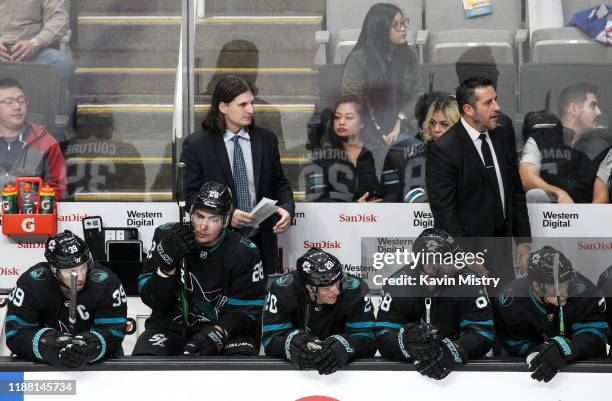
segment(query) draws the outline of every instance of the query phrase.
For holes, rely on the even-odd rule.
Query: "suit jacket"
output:
[[[186,163],[185,180],[185,196],[188,209],[202,185],[210,180],[225,184],[231,188],[232,194],[236,193],[230,162],[222,136],[217,130],[205,129],[192,134],[184,140],[182,149],[181,160]],[[249,131],[251,143],[255,184],[256,203],[265,197],[279,201],[276,205],[286,210],[294,217],[295,210],[292,189],[284,174],[281,164],[276,135],[270,131],[257,127],[251,127]],[[278,219],[276,214],[266,219],[260,226],[258,244],[260,248],[265,269],[267,273],[276,273],[279,267],[277,238],[272,230]],[[237,207],[237,200],[234,195],[234,207]]]
[[[514,136],[510,128],[500,125],[489,133],[497,158],[504,187],[505,207],[505,223],[501,232],[495,229],[495,209],[499,203],[499,189],[487,174],[483,163],[469,135],[460,120],[442,136],[428,147],[426,169],[427,192],[436,227],[446,230],[453,236],[478,237],[513,236],[519,242],[529,242],[531,234],[525,195],[518,171],[518,163]]]

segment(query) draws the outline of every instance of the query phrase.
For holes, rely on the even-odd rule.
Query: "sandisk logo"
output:
[[[33,232],[35,229],[35,219],[33,218],[26,218],[22,221],[21,225],[22,231],[27,232]]]
[[[580,250],[611,250],[612,248],[612,242],[608,242],[599,241],[595,242],[578,242],[577,247]]]
[[[320,241],[316,242],[304,241],[303,246],[308,249],[309,248],[331,249],[337,249],[342,248],[343,244],[339,241]]]
[[[347,222],[348,223],[376,223],[378,216],[373,214],[359,214],[353,215],[339,214],[339,221],[343,223]]]
[[[20,274],[19,270],[15,267],[0,267],[0,275],[5,276],[19,276]]]
[[[66,215],[59,215],[58,217],[58,221],[63,222],[74,222],[81,221],[85,218],[88,217],[88,214],[70,214]]]

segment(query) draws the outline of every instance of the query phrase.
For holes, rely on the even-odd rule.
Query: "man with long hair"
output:
[[[254,125],[254,88],[247,80],[236,76],[226,76],[216,83],[209,112],[202,124],[202,129],[186,139],[183,144],[181,160],[186,163],[185,186],[186,203],[190,205],[204,182],[215,181],[227,185],[234,195],[234,211],[231,217],[230,226],[252,240],[261,250],[265,274],[278,272],[279,265],[276,234],[283,232],[290,226],[295,208],[292,191],[281,165],[277,138],[274,133]],[[251,212],[254,206],[264,197],[277,200],[276,214],[263,221],[257,228],[252,226],[254,217]]]

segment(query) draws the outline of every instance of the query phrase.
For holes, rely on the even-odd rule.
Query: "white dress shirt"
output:
[[[494,164],[495,172],[496,173],[499,191],[502,203],[502,209],[505,218],[505,193],[503,185],[503,182],[500,170],[498,159],[489,134],[487,130],[481,133],[486,135],[486,140],[488,144],[491,151]],[[479,132],[466,122],[462,116],[461,118],[461,122],[466,130],[471,139],[484,165],[484,159],[482,154],[481,145],[481,139],[479,139],[481,132]]]

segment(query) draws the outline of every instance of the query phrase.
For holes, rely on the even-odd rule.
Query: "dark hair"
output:
[[[572,103],[580,103],[585,101],[588,93],[597,94],[598,89],[595,85],[587,82],[579,82],[562,90],[559,96],[557,104],[557,109],[559,117],[563,117],[568,106]]]
[[[370,110],[371,113],[380,112],[387,112],[397,107],[403,86],[404,76],[418,64],[416,57],[407,45],[394,45],[389,38],[389,31],[392,27],[394,18],[398,13],[404,16],[402,10],[396,5],[389,3],[377,3],[370,8],[365,17],[358,40],[352,52],[360,50],[365,51],[367,72],[364,95],[368,105],[377,110]],[[392,59],[392,71],[387,71],[387,59],[390,55]]]
[[[16,79],[10,78],[4,78],[0,79],[0,89],[17,88],[19,88],[23,93],[23,89],[20,83]]]
[[[476,89],[484,87],[495,87],[492,80],[488,78],[480,76],[475,77],[471,77],[462,82],[456,90],[456,99],[460,112],[463,116],[464,112],[463,107],[467,104],[473,106],[475,105],[478,99],[475,93]]]
[[[245,79],[237,76],[229,75],[219,80],[215,86],[209,111],[202,123],[202,128],[211,128],[216,130],[223,134],[226,129],[225,118],[219,109],[220,103],[230,103],[237,97],[246,92],[256,93],[251,83]]]
[[[423,128],[423,124],[429,109],[430,105],[440,99],[445,98],[450,95],[445,92],[439,91],[433,91],[435,92],[426,93],[419,97],[415,105],[414,113],[420,128]]]
[[[333,125],[335,118],[335,113],[338,108],[341,104],[354,104],[357,112],[362,122],[364,122],[365,115],[364,111],[364,107],[362,103],[359,98],[353,95],[346,95],[341,97],[339,101],[336,104],[333,110],[333,114],[327,128],[327,141],[331,146],[335,148],[342,149],[342,140],[335,132]]]

